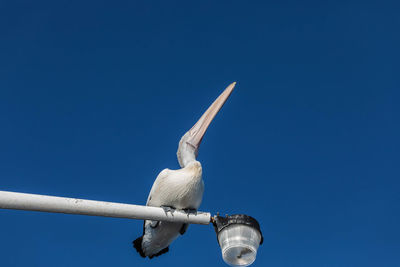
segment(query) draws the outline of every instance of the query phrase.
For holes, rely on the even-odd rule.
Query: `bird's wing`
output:
[[[162,183],[162,180],[166,178],[168,175],[168,173],[169,169],[163,169],[158,175],[155,181],[154,182],[149,194],[146,204],[148,206],[154,206],[154,199],[152,199],[152,197],[159,186],[160,183]],[[145,231],[146,223],[150,223],[152,227],[153,228],[157,227],[159,222],[157,221],[144,220],[143,225],[143,234],[145,234]]]
[[[161,183],[162,185],[163,181],[163,180],[167,178],[169,174],[170,170],[171,169],[165,168],[167,169],[162,170],[157,177],[152,187],[147,200],[146,205],[149,206],[154,206],[154,201],[153,197],[155,192],[159,189]]]

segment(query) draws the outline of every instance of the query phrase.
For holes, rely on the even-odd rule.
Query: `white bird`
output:
[[[198,209],[201,203],[204,190],[204,183],[202,179],[202,166],[196,159],[201,141],[208,127],[215,116],[228,98],[237,83],[233,82],[223,92],[212,104],[196,123],[181,139],[178,147],[177,156],[181,169],[175,170],[165,169],[159,173],[152,187],[146,203],[147,206],[152,206],[194,211]],[[143,235],[135,240],[133,244],[139,254],[143,257],[153,258],[169,251],[169,246],[179,235],[183,235],[187,229],[188,224],[160,221],[156,221],[144,220]]]

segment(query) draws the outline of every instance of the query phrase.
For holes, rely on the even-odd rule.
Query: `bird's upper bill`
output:
[[[192,146],[197,150],[199,147],[203,137],[207,129],[214,118],[219,111],[222,107],[232,92],[237,82],[234,82],[228,86],[221,94],[211,105],[196,123],[188,132],[188,139],[185,141]]]

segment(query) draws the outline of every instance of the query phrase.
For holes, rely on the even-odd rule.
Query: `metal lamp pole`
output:
[[[206,225],[211,222],[211,214],[206,212],[187,213],[180,210],[164,210],[163,208],[119,203],[69,198],[42,195],[0,191],[0,209],[10,209],[36,211],[58,213],[86,215],[97,216],[121,218],[149,220],[178,222],[194,224],[201,224]]]

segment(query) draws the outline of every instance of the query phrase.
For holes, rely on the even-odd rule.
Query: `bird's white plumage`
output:
[[[204,183],[202,179],[202,168],[200,162],[194,161],[183,168],[178,170],[165,169],[160,172],[153,185],[147,201],[147,206],[161,206],[172,207],[178,209],[188,209],[197,210],[201,203],[204,190]],[[145,255],[153,255],[165,248],[180,235],[180,231],[183,225],[182,223],[163,222],[145,221],[144,226],[144,231],[142,243],[142,248]]]
[[[160,172],[153,185],[147,201],[147,205],[152,206],[170,206],[179,209],[197,209],[200,205],[204,189],[204,184],[202,178],[202,167],[199,161],[191,161],[188,165],[181,169],[175,170],[165,169]]]

